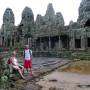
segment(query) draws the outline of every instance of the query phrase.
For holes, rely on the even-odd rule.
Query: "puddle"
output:
[[[90,88],[90,85],[77,85],[78,87],[83,88]]]
[[[51,79],[51,80],[48,81],[50,82],[55,82],[59,81],[55,79]]]

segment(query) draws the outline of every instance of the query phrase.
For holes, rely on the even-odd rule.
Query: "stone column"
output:
[[[31,38],[28,38],[28,44],[31,48],[32,46]]]
[[[70,46],[70,50],[74,50],[75,48],[75,40],[74,31],[72,31],[70,36],[70,40],[69,44]]]
[[[10,47],[12,47],[12,39],[10,39]]]
[[[5,39],[6,38],[2,37],[2,46],[5,46]]]
[[[41,40],[42,40],[40,36],[40,50],[42,50],[42,44]]]
[[[85,37],[85,33],[86,32],[82,31],[81,38],[81,49],[85,49],[86,43]]]
[[[37,50],[36,39],[34,39],[34,50]]]
[[[85,38],[81,37],[81,49],[85,49]]]
[[[29,46],[30,42],[30,38],[26,38],[27,40],[27,42],[26,42]]]
[[[71,38],[70,43],[70,49],[73,50],[75,49],[75,38],[73,38],[75,37]]]
[[[2,41],[2,37],[0,37],[0,45],[1,47],[3,42]]]
[[[12,42],[14,47],[15,45],[15,39],[13,37],[13,41]]]
[[[49,49],[51,49],[51,38],[49,36]]]
[[[12,48],[12,37],[11,35],[10,41],[10,45]]]
[[[20,38],[20,42],[23,47],[25,44],[25,40],[24,36],[21,36]]]
[[[61,51],[62,47],[62,43],[59,35],[59,43],[58,41],[59,45],[59,48]]]

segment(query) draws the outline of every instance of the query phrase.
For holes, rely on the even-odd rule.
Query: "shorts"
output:
[[[31,59],[29,60],[24,60],[24,68],[28,69],[26,68],[32,68],[32,60]]]

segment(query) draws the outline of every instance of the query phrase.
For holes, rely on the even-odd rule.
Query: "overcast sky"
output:
[[[61,12],[64,18],[65,24],[68,25],[70,21],[70,20],[77,21],[78,15],[78,10],[81,0],[0,0],[0,26],[2,25],[2,21],[4,12],[7,7],[11,8],[15,16],[15,25],[18,25],[20,23],[21,19],[21,14],[23,9],[27,6],[31,8],[34,14],[34,18],[36,19],[36,15],[39,14],[43,15],[41,16],[45,15],[48,3],[52,3],[53,5],[53,9],[54,7],[55,12]]]

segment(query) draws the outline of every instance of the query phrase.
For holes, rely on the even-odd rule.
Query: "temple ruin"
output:
[[[90,47],[90,30],[89,32],[90,26],[90,0],[82,0],[82,2],[80,4],[79,11],[79,15],[77,21],[77,22],[70,21],[70,24],[66,26],[65,27],[64,20],[62,13],[60,12],[55,13],[54,8],[53,10],[53,6],[50,2],[47,7],[46,14],[43,16],[42,17],[39,13],[37,16],[36,21],[34,21],[34,16],[33,12],[30,7],[25,7],[22,13],[22,18],[20,24],[17,26],[14,25],[15,20],[13,10],[9,8],[6,9],[3,16],[3,23],[0,32],[0,46],[10,47],[20,45],[30,44],[31,45],[33,50],[63,50],[67,49],[70,50],[81,49],[83,50]]]

